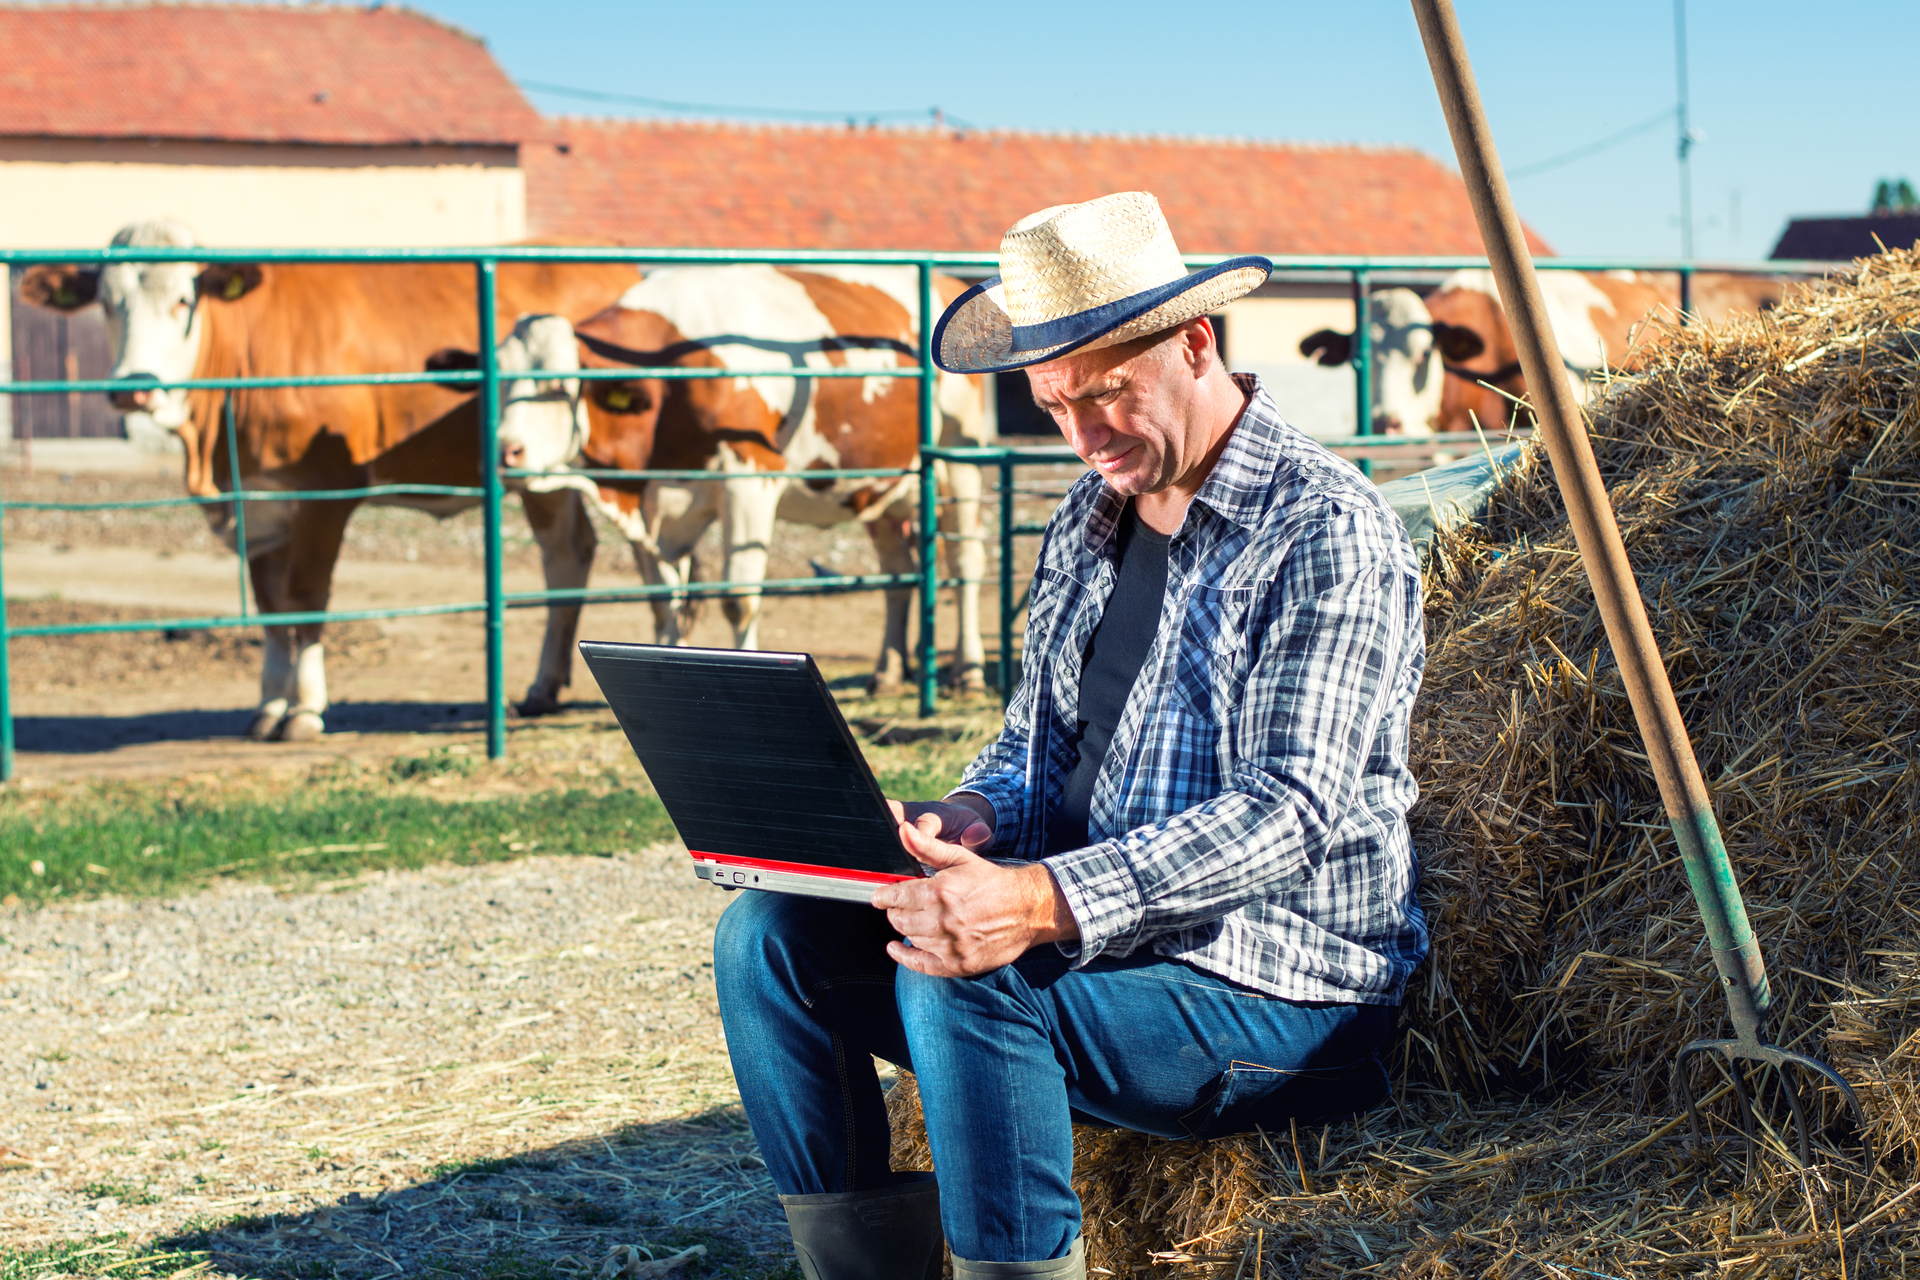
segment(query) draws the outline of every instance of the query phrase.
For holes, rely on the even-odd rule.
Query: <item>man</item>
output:
[[[876,890],[871,908],[770,894],[742,894],[715,936],[720,1004],[741,1095],[811,1280],[895,1280],[939,1275],[942,1224],[957,1277],[1084,1277],[1078,1202],[1070,1185],[1074,1120],[1180,1137],[1209,1137],[1368,1108],[1386,1094],[1380,1058],[1407,978],[1427,948],[1405,815],[1417,791],[1406,765],[1408,720],[1425,658],[1419,580],[1411,546],[1396,516],[1359,472],[1283,422],[1256,379],[1227,374],[1207,315],[1266,279],[1265,259],[1237,259],[1189,276],[1153,196],[1128,192],[1024,218],[1002,241],[1003,276],[957,299],[934,334],[941,367],[966,373],[1026,367],[1035,398],[1091,467],[1050,520],[1031,591],[1024,674],[1001,733],[944,801],[900,805],[902,842],[931,874]],[[939,1179],[893,1172],[874,1055],[915,1071]]]

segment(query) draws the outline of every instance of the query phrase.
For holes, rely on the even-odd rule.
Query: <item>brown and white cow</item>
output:
[[[416,370],[439,348],[473,344],[477,331],[474,269],[462,263],[212,265],[168,263],[33,268],[21,282],[24,301],[63,310],[102,302],[115,357],[111,376],[127,385],[111,397],[120,409],[146,411],[185,442],[187,490],[212,497],[234,487],[222,423],[226,392],[152,390],[152,381],[284,375],[381,373]],[[322,490],[399,483],[474,485],[480,478],[478,415],[463,391],[415,384],[246,390],[232,393],[241,482],[249,489]],[[250,573],[257,603],[264,613],[326,610],[345,526],[359,500],[297,501],[245,504]],[[320,624],[267,628],[261,699],[249,736],[297,740],[322,734],[328,702]],[[617,297],[636,279],[631,265],[502,264],[498,270],[498,313],[503,324],[522,312],[590,315]],[[591,525],[576,493],[522,494],[553,587],[584,586],[595,543]],[[537,705],[567,683],[579,605],[549,608],[547,645],[530,698]],[[116,246],[193,248],[195,235],[179,222],[131,224],[112,239]],[[375,499],[444,517],[474,504],[474,500],[428,496]],[[217,535],[237,544],[232,507],[218,503],[203,508]]]
[[[1480,269],[1452,273],[1422,300],[1403,288],[1381,291],[1371,306],[1376,432],[1413,435],[1508,426],[1527,390],[1491,271]],[[1639,328],[1655,316],[1678,318],[1678,279],[1669,273],[1541,271],[1538,277],[1568,377],[1582,402],[1603,369],[1630,370],[1640,362],[1635,343]],[[1786,285],[1777,278],[1701,272],[1693,288],[1694,316],[1715,324],[1736,313],[1765,310],[1778,302]],[[1301,350],[1327,366],[1348,360],[1351,336],[1324,329],[1302,341]]]
[[[1455,271],[1422,300],[1405,289],[1384,291],[1398,300],[1389,318],[1373,306],[1372,344],[1389,356],[1404,351],[1417,366],[1409,376],[1375,377],[1375,422],[1410,435],[1507,427],[1525,393],[1525,382],[1490,270]],[[1594,273],[1542,270],[1538,276],[1569,381],[1584,402],[1591,380],[1606,368],[1632,368],[1635,327],[1669,303],[1657,288],[1627,273]],[[1351,342],[1350,336],[1323,330],[1302,341],[1301,350],[1329,366],[1346,362]]]
[[[753,370],[847,367],[874,370],[865,378],[762,377],[593,381],[582,384],[592,409],[588,426],[536,393],[538,379],[506,383],[501,431],[502,463],[554,473],[531,483],[581,487],[626,534],[645,580],[677,587],[697,580],[692,551],[710,526],[721,526],[724,580],[762,582],[777,519],[826,527],[846,522],[864,524],[885,573],[910,573],[916,561],[908,530],[919,514],[916,477],[806,480],[808,470],[906,468],[918,464],[918,381],[889,374],[916,365],[918,304],[915,269],[843,267],[802,271],[745,266],[658,268],[610,307],[573,327],[579,346],[564,351],[549,320],[526,321],[527,343],[499,354],[502,371],[510,375],[643,365]],[[978,597],[985,566],[979,511],[979,468],[942,462],[935,468],[951,571],[961,582],[955,675],[963,687],[981,687],[983,661]],[[942,374],[936,387],[942,445],[984,443],[984,396],[978,379]],[[873,683],[881,690],[897,688],[908,670],[907,626],[910,591],[887,592],[887,624]],[[595,483],[566,473],[574,468],[710,470],[712,482]],[[759,595],[752,592],[722,597],[738,647],[756,648]],[[686,620],[676,599],[655,598],[656,639],[682,643]],[[949,302],[965,286],[942,278],[939,296]]]

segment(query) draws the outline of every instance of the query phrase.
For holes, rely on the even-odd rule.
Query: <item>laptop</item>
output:
[[[580,650],[693,859],[697,876],[727,889],[755,889],[867,903],[878,885],[922,876],[922,867],[901,847],[893,814],[820,672],[809,654],[709,649],[582,641]]]

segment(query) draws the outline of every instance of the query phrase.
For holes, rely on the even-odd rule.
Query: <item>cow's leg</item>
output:
[[[564,489],[549,493],[522,492],[522,506],[541,551],[545,585],[548,590],[581,589],[587,587],[597,540],[583,500],[578,490]],[[518,710],[524,716],[546,715],[559,709],[559,693],[571,683],[574,646],[582,608],[581,602],[549,604],[543,649],[536,676]]]
[[[269,740],[284,718],[296,694],[293,629],[285,626],[264,626],[264,654],[261,678],[261,700],[246,736],[257,741]],[[251,558],[248,567],[256,607],[263,613],[285,612],[284,597],[291,550],[283,543],[274,549]]]
[[[736,649],[758,649],[757,631],[761,600],[757,585],[764,580],[777,509],[786,482],[782,479],[732,479],[726,484],[722,518],[725,553],[724,568],[725,581],[754,585],[748,593],[727,595],[722,598],[722,612],[733,626]]]
[[[940,507],[939,525],[946,538],[948,570],[960,583],[956,589],[958,625],[951,684],[958,692],[984,692],[984,650],[981,633],[980,594],[986,566],[981,510],[982,474],[978,466],[941,462],[935,466],[942,475],[942,496],[949,500]]]
[[[358,503],[347,501],[301,501],[295,505],[288,543],[291,558],[286,579],[285,606],[289,611],[318,612],[328,609],[332,579],[347,521]],[[306,623],[293,628],[293,700],[273,736],[278,741],[309,741],[324,734],[324,714],[329,704],[322,639],[324,623]]]
[[[693,581],[698,573],[692,551],[718,514],[713,485],[668,486],[656,483],[649,485],[642,506],[642,516],[658,554],[638,540],[629,541],[641,579],[649,584],[682,587]],[[683,645],[692,632],[699,601],[677,594],[654,596],[650,602],[656,623],[656,644]]]
[[[882,645],[869,691],[877,695],[898,694],[911,670],[908,647],[908,622],[913,591],[909,588],[898,588],[885,591],[886,621]],[[907,504],[901,503],[868,523],[868,531],[882,574],[906,574],[914,572],[917,562],[912,541],[908,535],[911,521],[893,513],[907,509]]]

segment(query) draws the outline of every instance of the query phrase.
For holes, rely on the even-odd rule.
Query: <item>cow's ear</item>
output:
[[[477,352],[453,348],[443,348],[429,355],[425,362],[425,371],[436,373],[466,371],[478,371],[479,361]],[[477,379],[470,381],[460,381],[438,384],[450,390],[465,392],[478,391],[479,383]]]
[[[19,287],[19,295],[23,301],[35,306],[66,312],[75,311],[96,301],[99,277],[98,268],[85,268],[69,264],[39,264],[29,268],[23,275]]]
[[[1338,367],[1346,364],[1350,357],[1352,336],[1327,329],[1322,329],[1304,338],[1299,345],[1301,355],[1314,358],[1319,365],[1326,367]]]
[[[1455,365],[1474,358],[1485,352],[1485,344],[1480,335],[1471,328],[1434,321],[1431,327],[1436,346],[1446,361]]]
[[[239,299],[260,286],[264,278],[262,268],[254,264],[214,264],[203,269],[196,278],[196,294],[203,299],[231,302]]]
[[[594,403],[608,413],[619,415],[633,415],[645,413],[653,407],[653,397],[643,382],[593,382],[591,396]]]

